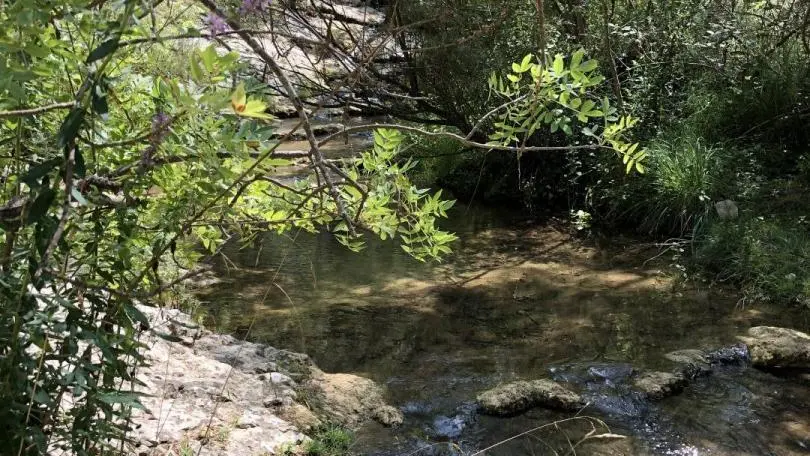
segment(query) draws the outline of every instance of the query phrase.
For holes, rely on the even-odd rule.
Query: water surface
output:
[[[618,243],[596,247],[546,225],[538,225],[513,213],[489,209],[459,207],[446,226],[460,235],[455,254],[442,264],[419,264],[392,242],[371,242],[361,254],[350,253],[326,234],[267,235],[248,248],[231,247],[216,269],[222,282],[203,293],[211,323],[221,329],[280,347],[307,353],[326,371],[355,373],[369,377],[387,386],[389,402],[406,412],[406,425],[393,431],[372,424],[358,431],[358,454],[409,454],[422,445],[433,445],[420,454],[468,453],[545,423],[571,416],[540,409],[508,419],[477,416],[471,403],[476,393],[503,381],[549,377],[552,369],[569,366],[631,366],[636,369],[669,369],[664,353],[685,348],[714,348],[729,345],[751,325],[770,324],[808,330],[808,319],[781,306],[751,305],[741,308],[731,290],[676,286],[664,271],[667,257],[645,263],[656,251]],[[690,387],[681,395],[656,404],[635,403],[619,391],[603,392],[606,403],[583,412],[603,420],[614,431],[633,436],[633,454],[807,454],[810,443],[810,388],[793,379],[783,379],[742,366],[728,366]],[[492,455],[566,454],[569,443],[561,429],[551,429],[509,442],[486,453]],[[585,445],[576,454],[627,454],[627,449],[612,450]],[[571,435],[588,431],[587,422],[566,423]],[[602,388],[598,382],[590,381],[579,388]]]

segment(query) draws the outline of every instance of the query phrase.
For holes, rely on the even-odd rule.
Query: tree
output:
[[[0,356],[0,425],[8,431],[0,446],[2,454],[39,454],[66,447],[78,455],[111,452],[125,444],[128,412],[138,406],[137,367],[144,362],[137,334],[149,324],[135,303],[160,303],[177,284],[194,275],[200,259],[214,254],[230,239],[247,240],[262,230],[329,229],[349,248],[360,249],[366,231],[385,239],[396,237],[406,251],[421,261],[446,255],[455,236],[436,227],[453,202],[412,185],[406,174],[415,163],[397,159],[404,132],[454,139],[466,147],[512,152],[594,149],[617,150],[637,163],[641,159],[621,137],[631,122],[614,116],[605,104],[600,112],[584,92],[601,82],[594,63],[575,53],[567,64],[559,55],[550,69],[529,56],[514,65],[507,82],[493,75],[491,88],[507,100],[474,122],[477,127],[500,116],[502,126],[491,140],[475,138],[476,127],[464,136],[408,124],[369,124],[349,128],[324,138],[315,138],[310,109],[299,93],[302,87],[267,49],[260,37],[284,35],[284,29],[250,29],[251,23],[271,23],[270,19],[299,15],[293,3],[282,5],[260,0],[245,0],[237,4],[212,1],[100,0],[7,0],[0,4],[0,141],[7,153],[2,158],[1,258]],[[173,42],[236,37],[226,42],[259,60],[298,118],[296,130],[275,139],[263,83],[237,52],[224,52],[215,45],[172,48]],[[342,162],[328,159],[320,148],[327,142],[357,130],[374,130],[374,148],[355,159]],[[567,134],[574,123],[592,138],[582,146],[536,147],[525,145],[537,122],[557,134]],[[304,131],[310,150],[293,153],[280,152],[278,145],[299,128]],[[306,178],[280,178],[277,169],[291,165],[301,159],[312,173]],[[207,31],[185,21],[178,9],[204,17]],[[328,37],[316,44],[333,47],[335,40]],[[602,121],[598,134],[593,121]]]

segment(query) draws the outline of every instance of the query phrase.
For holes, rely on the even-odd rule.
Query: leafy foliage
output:
[[[331,165],[330,172],[351,176],[326,186],[321,168],[303,177],[286,178],[277,171],[294,163],[280,152],[261,87],[245,83],[248,70],[238,54],[213,47],[183,47],[183,61],[165,68],[153,61],[175,51],[172,42],[201,35],[199,30],[188,31],[174,13],[175,2],[166,2],[156,12],[147,0],[49,2],[51,1],[0,1],[0,142],[8,153],[2,156],[0,280],[0,382],[1,454],[44,454],[63,449],[82,455],[120,452],[127,444],[128,416],[139,405],[138,367],[144,363],[137,335],[149,324],[135,304],[169,302],[172,289],[206,256],[215,255],[230,238],[247,240],[263,230],[333,229],[350,248],[361,248],[362,233],[347,225],[349,213],[358,225],[386,238],[397,237],[416,258],[431,259],[447,253],[454,236],[436,229],[435,222],[452,204],[412,186],[405,174],[410,168],[393,163],[401,139],[395,131],[377,133],[374,150],[350,166]],[[313,152],[302,159],[323,163]],[[239,9],[233,5],[222,14],[236,15]],[[193,2],[184,11],[203,12]]]
[[[574,133],[572,127],[576,127],[582,135],[595,140],[595,146],[608,146],[620,154],[628,172],[634,168],[639,172],[644,173],[642,162],[647,154],[637,143],[627,143],[623,138],[626,131],[635,125],[637,119],[627,116],[619,116],[616,108],[612,107],[607,96],[598,101],[589,97],[590,90],[604,82],[604,77],[597,72],[598,62],[592,59],[583,62],[585,50],[577,50],[566,64],[563,54],[557,54],[550,67],[534,61],[531,54],[524,57],[521,63],[512,63],[512,72],[506,75],[506,80],[493,73],[489,80],[490,89],[507,100],[505,111],[494,125],[496,130],[489,138],[504,144],[524,144],[537,132],[546,127],[551,134],[561,131],[570,137]],[[600,125],[593,122],[600,119],[604,122]]]

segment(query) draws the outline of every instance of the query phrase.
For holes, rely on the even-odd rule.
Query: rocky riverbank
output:
[[[578,385],[599,402],[600,394],[593,395],[595,382],[612,386],[628,383],[625,395],[639,401],[656,401],[679,393],[698,377],[711,374],[716,366],[732,364],[748,364],[764,370],[782,372],[786,369],[800,369],[799,373],[790,370],[789,375],[797,375],[802,378],[807,375],[805,371],[810,368],[810,335],[794,330],[776,327],[760,326],[751,328],[739,339],[745,343],[708,351],[704,350],[688,349],[669,353],[664,356],[672,365],[671,371],[641,371],[627,364],[577,365],[551,369],[553,379],[543,379],[502,384],[479,394],[477,400],[482,413],[505,416],[514,415],[536,407],[541,407],[574,411],[592,404],[575,391],[568,389],[572,385]]]
[[[188,454],[245,456],[279,454],[286,449],[293,449],[307,440],[307,433],[325,423],[353,427],[371,419],[388,426],[402,423],[402,412],[384,403],[382,388],[369,379],[349,374],[328,374],[320,370],[307,355],[277,349],[266,345],[240,341],[231,336],[212,333],[193,322],[187,315],[179,311],[142,307],[142,311],[149,317],[150,328],[142,337],[149,366],[140,370],[136,376],[142,383],[144,409],[135,411],[132,436],[136,443],[135,454],[144,455]]]

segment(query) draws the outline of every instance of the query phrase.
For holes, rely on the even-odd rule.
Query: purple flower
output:
[[[205,18],[205,22],[212,36],[229,31],[229,26],[223,18],[213,13],[209,13]]]
[[[272,0],[243,0],[239,10],[241,14],[246,14],[259,12],[264,11],[269,8]]]

